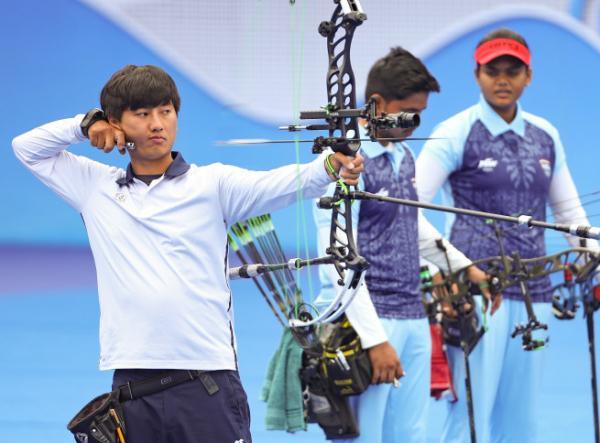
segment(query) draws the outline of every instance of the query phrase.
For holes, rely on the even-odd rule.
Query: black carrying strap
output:
[[[119,397],[120,402],[132,400],[157,393],[183,383],[197,379],[200,379],[208,394],[213,395],[219,391],[219,387],[209,372],[197,370],[174,370],[162,374],[158,376],[125,384],[118,387]]]

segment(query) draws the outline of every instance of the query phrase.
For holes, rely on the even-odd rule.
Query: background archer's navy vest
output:
[[[399,205],[363,200],[360,205],[358,228],[358,246],[360,254],[369,261],[370,266],[366,274],[366,282],[374,305],[380,317],[408,319],[426,317],[420,295],[417,208]],[[405,148],[405,155],[400,165],[399,174],[394,173],[388,153],[369,159],[365,154],[365,171],[362,175],[366,191],[401,198],[417,200],[417,193],[414,185],[415,169],[414,160],[409,150]]]
[[[524,138],[510,130],[494,137],[480,121],[476,121],[465,142],[462,167],[449,176],[455,206],[510,215],[529,215],[538,220],[546,220],[546,204],[555,162],[555,149],[553,139],[546,132],[526,121]],[[499,244],[494,234],[494,227],[481,218],[457,215],[450,236],[451,243],[473,260],[491,256],[499,255]],[[524,258],[531,258],[545,255],[544,232],[540,229],[531,229],[498,221],[503,236],[505,251],[509,255],[516,251]],[[529,281],[529,286],[533,301],[551,301],[551,285],[549,277]],[[523,300],[519,287],[511,287],[502,292],[507,299]]]

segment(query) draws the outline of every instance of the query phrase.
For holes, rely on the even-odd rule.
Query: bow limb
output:
[[[290,319],[289,324],[291,328],[298,328],[309,327],[321,323],[328,323],[337,320],[345,311],[356,295],[361,285],[364,284],[364,273],[360,273],[360,275],[356,275],[356,271],[352,270],[346,273],[346,281],[343,289],[341,289],[327,307],[319,312],[317,316],[307,320],[303,320],[299,318]]]

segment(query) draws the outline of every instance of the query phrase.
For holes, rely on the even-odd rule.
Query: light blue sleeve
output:
[[[431,140],[426,141],[418,158],[426,158],[431,157],[435,158],[438,162],[446,171],[449,174],[461,167],[464,150],[464,142],[466,137],[460,134],[459,128],[453,127],[451,119],[437,126],[430,136]]]
[[[565,150],[557,130],[556,134],[556,138],[554,138],[555,154],[555,162],[554,173],[559,171],[566,166],[566,155]]]

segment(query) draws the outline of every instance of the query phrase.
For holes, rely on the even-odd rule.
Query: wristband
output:
[[[107,121],[104,114],[103,110],[96,108],[94,108],[86,113],[80,125],[81,130],[83,134],[86,138],[89,138],[88,132],[90,127],[95,123],[102,120]]]
[[[334,154],[331,154],[326,157],[324,164],[325,162],[325,168],[328,175],[335,181],[340,180],[340,177],[336,171],[332,163],[331,162],[331,156]]]

